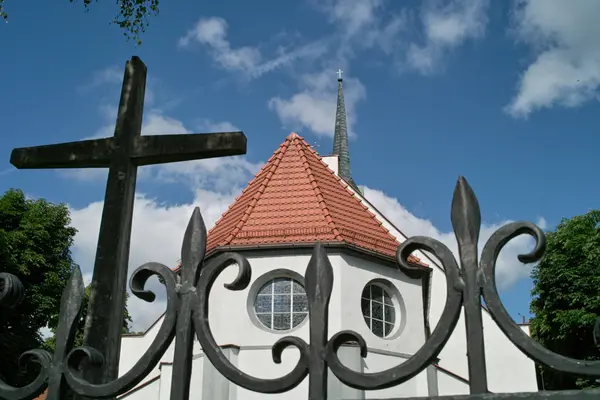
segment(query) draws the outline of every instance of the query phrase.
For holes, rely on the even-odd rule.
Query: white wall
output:
[[[537,385],[534,362],[526,356],[508,340],[492,319],[490,315],[486,310],[482,309],[488,383],[489,390],[493,392],[533,392],[538,390]],[[466,337],[464,311],[463,311],[455,329],[449,340],[439,356],[440,360],[439,365],[455,374],[468,378],[468,372],[466,352]],[[430,296],[430,312],[429,317],[432,332],[438,322],[445,305],[446,291],[446,281],[444,272],[434,260],[420,251],[415,254],[433,269]],[[388,230],[402,243],[406,238],[401,232],[382,216],[382,214],[363,198],[360,193],[356,193],[357,197],[363,200],[364,204],[374,213]],[[445,395],[459,394],[463,392],[444,392]],[[446,385],[447,390],[453,390],[454,386]]]
[[[341,309],[341,324],[336,330],[353,330],[362,335],[371,348],[404,354],[413,354],[423,345],[425,337],[424,328],[421,280],[409,278],[399,270],[377,264],[355,256],[343,255],[342,258],[345,263],[344,269],[336,276],[341,288],[340,298],[344,299],[344,303]],[[397,311],[397,317],[396,326],[398,330],[388,338],[381,338],[373,334],[363,320],[361,306],[361,294],[366,284],[375,280],[392,286],[391,293],[396,289],[394,300]]]
[[[329,155],[331,156],[326,156],[322,157],[323,163],[324,161],[332,171],[333,171],[337,176],[338,172],[339,159],[337,155]]]
[[[334,282],[330,306],[329,336],[343,329],[352,329],[361,334],[367,342],[370,351],[366,359],[360,359],[358,348],[353,346],[343,347],[339,353],[341,361],[351,369],[364,372],[377,372],[402,363],[422,346],[424,339],[421,282],[407,277],[399,270],[385,267],[358,257],[329,251],[329,256],[334,272]],[[290,335],[299,336],[308,342],[309,324],[304,323],[294,330],[276,333],[257,327],[248,314],[248,298],[254,283],[261,279],[262,275],[273,270],[286,268],[303,276],[311,254],[310,250],[289,250],[279,253],[247,254],[253,270],[252,281],[246,290],[236,292],[225,289],[222,284],[232,281],[237,274],[237,266],[230,266],[214,284],[209,303],[210,311],[209,318],[214,336],[220,345],[234,344],[240,348],[224,350],[233,364],[243,371],[259,378],[273,378],[281,376],[292,370],[298,359],[298,350],[291,348],[283,352],[282,364],[276,365],[271,358],[271,346],[281,337]],[[403,309],[399,321],[402,329],[395,333],[392,339],[381,339],[372,334],[364,322],[360,305],[361,291],[370,280],[383,278],[396,288],[400,294]],[[194,347],[192,394],[193,398],[244,400],[271,398],[278,399],[303,400],[307,398],[308,380],[303,381],[298,387],[288,393],[267,395],[251,392],[227,382],[204,357],[197,341]],[[350,399],[420,396],[429,395],[426,371],[395,388],[365,393],[342,385],[331,373],[329,379],[330,397]],[[160,365],[142,382],[141,386],[160,375],[160,379],[151,383],[139,390],[133,389],[125,398],[136,400],[167,400],[170,388],[171,364],[173,360],[174,343],[162,358]],[[154,338],[160,326],[159,320],[144,336],[123,336],[120,370],[121,375],[134,365]]]
[[[441,369],[437,369],[437,373],[438,383],[439,392],[444,394],[448,393],[459,394],[469,394],[469,387],[468,382],[462,381],[458,379],[452,374],[447,371]]]

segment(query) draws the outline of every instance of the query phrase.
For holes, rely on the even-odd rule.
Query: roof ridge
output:
[[[312,187],[328,225],[331,226],[333,234],[334,234],[337,240],[344,241],[327,206],[316,179],[308,162],[307,157],[304,151],[306,149],[312,150],[306,141],[298,136],[293,139],[298,142],[295,144],[299,152]],[[313,156],[316,156],[316,152],[313,151]]]
[[[242,216],[230,234],[225,238],[225,242],[228,243],[232,241],[240,231],[247,221],[250,214],[256,205],[261,196],[264,192],[266,186],[271,179],[289,145],[289,140],[286,140],[273,154],[269,159],[265,165],[252,181],[248,184],[247,189],[253,181],[265,170],[269,167],[269,169],[266,175],[262,180]]]
[[[305,148],[315,156],[321,164],[326,167],[327,171],[336,179],[346,192],[356,199],[356,200],[375,222],[379,224],[381,228],[385,231],[390,239],[398,243],[401,243],[385,226],[382,221],[380,221],[376,214],[371,211],[368,206],[364,203],[362,199],[362,194],[360,198],[354,191],[350,190],[351,185],[347,182],[341,177],[336,174],[316,151],[300,136],[297,136],[305,143]]]

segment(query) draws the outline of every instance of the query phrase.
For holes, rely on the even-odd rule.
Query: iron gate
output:
[[[231,290],[244,290],[251,280],[251,266],[246,258],[237,253],[224,253],[204,263],[206,231],[199,209],[195,209],[186,230],[182,248],[180,278],[167,266],[153,262],[142,265],[131,276],[130,287],[133,294],[146,301],[154,301],[154,293],[144,290],[145,281],[153,275],[158,275],[166,287],[167,305],[162,325],[154,341],[131,370],[112,382],[95,385],[84,380],[78,371],[81,362],[86,361],[90,367],[101,365],[103,357],[97,350],[87,347],[71,348],[74,337],[74,324],[79,314],[84,292],[81,270],[75,268],[63,293],[54,355],[39,349],[26,352],[42,366],[38,377],[27,386],[16,389],[0,382],[0,397],[9,400],[31,399],[48,389],[48,400],[60,400],[68,387],[78,394],[93,398],[110,398],[134,388],[156,365],[174,339],[175,343],[170,400],[188,400],[191,375],[192,343],[197,338],[206,356],[218,371],[230,381],[248,390],[264,393],[282,393],[297,387],[308,375],[310,400],[327,399],[327,378],[328,368],[344,384],[360,390],[372,390],[393,387],[407,381],[422,371],[435,360],[454,330],[463,307],[465,314],[470,389],[471,395],[438,397],[443,398],[487,399],[498,398],[599,397],[600,390],[493,394],[488,394],[481,313],[481,295],[495,322],[514,345],[536,362],[563,372],[600,378],[600,362],[586,362],[561,356],[542,347],[525,334],[513,321],[502,304],[495,283],[496,260],[501,249],[513,238],[521,234],[529,234],[536,239],[535,250],[519,257],[522,262],[533,262],[540,259],[545,248],[545,235],[536,225],[525,222],[511,223],[497,230],[485,245],[479,263],[477,257],[477,244],[481,222],[478,202],[468,183],[461,177],[455,189],[451,214],[452,223],[459,246],[460,260],[456,260],[450,250],[439,241],[426,237],[414,237],[407,240],[397,249],[398,266],[405,271],[412,269],[407,257],[415,250],[425,250],[436,256],[444,267],[447,280],[447,296],[444,311],[436,327],[424,345],[406,362],[382,372],[366,374],[353,371],[342,364],[335,353],[341,345],[351,342],[358,344],[362,358],[367,356],[366,341],[354,331],[342,331],[328,339],[328,307],[334,278],[332,268],[323,246],[318,242],[306,269],[305,280],[309,307],[310,339],[308,343],[298,337],[288,336],[277,341],[272,348],[273,359],[277,364],[284,349],[291,346],[299,350],[300,358],[293,370],[283,377],[266,380],[255,378],[239,370],[224,356],[212,335],[208,320],[210,291],[219,274],[230,265],[237,264],[239,272],[235,280],[226,286]],[[13,305],[22,298],[24,289],[15,275],[1,274],[4,286],[0,299],[3,305]]]

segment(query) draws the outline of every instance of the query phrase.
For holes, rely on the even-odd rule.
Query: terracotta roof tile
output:
[[[211,252],[220,246],[306,242],[322,241],[346,243],[393,258],[399,243],[368,208],[324,162],[302,137],[291,132],[251,182],[208,233],[207,252]],[[412,257],[411,261],[424,266],[417,257]]]
[[[43,393],[34,399],[35,400],[45,400],[47,396],[47,388]]]

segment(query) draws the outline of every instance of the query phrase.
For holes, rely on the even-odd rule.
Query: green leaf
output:
[[[584,215],[562,220],[555,231],[547,233],[547,248],[546,253],[538,265],[534,267],[532,274],[534,285],[532,292],[531,312],[534,316],[531,321],[531,333],[533,338],[545,347],[562,355],[584,360],[600,360],[600,350],[594,346],[593,331],[594,323],[600,315],[600,228],[600,210],[593,210]],[[549,390],[560,390],[599,387],[595,379],[583,378],[556,372],[540,366],[538,372],[540,387]]]
[[[158,15],[159,11],[159,0],[117,0],[118,11],[111,23],[116,25],[124,30],[124,36],[129,40],[133,40],[138,46],[142,43],[140,35],[146,31],[146,29],[149,25],[149,17]],[[8,22],[8,15],[4,8],[4,0],[0,0],[0,17]],[[83,0],[84,10],[87,12],[92,3],[92,0]],[[68,0],[73,4],[74,0]]]

